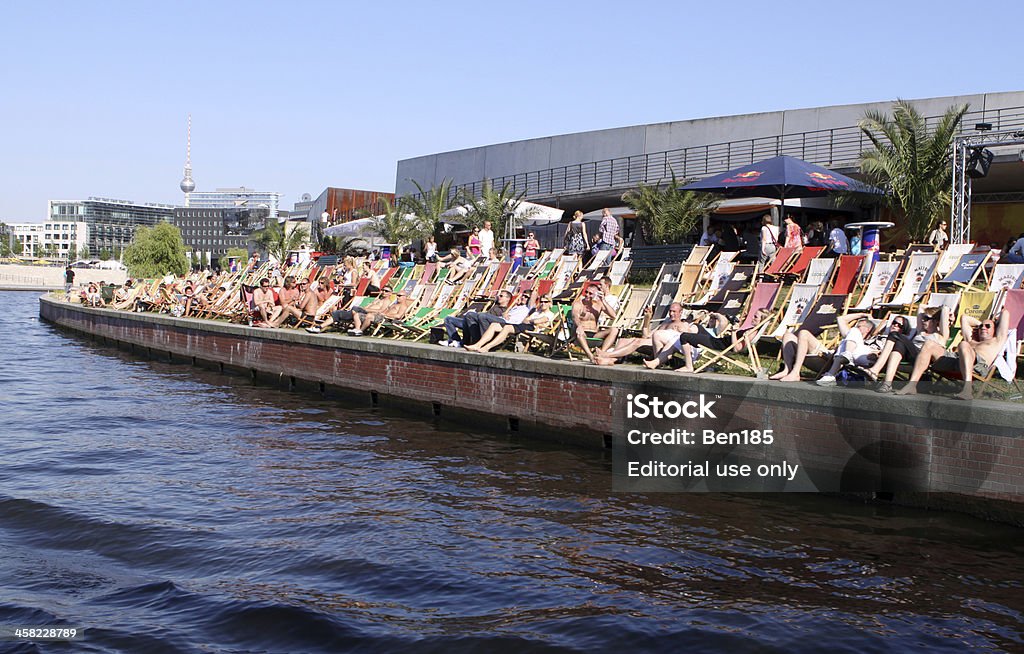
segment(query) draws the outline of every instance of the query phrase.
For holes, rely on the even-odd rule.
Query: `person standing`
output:
[[[70,294],[72,288],[74,283],[75,273],[73,269],[70,264],[68,264],[65,271],[65,293]]]
[[[760,241],[761,245],[760,252],[761,256],[760,259],[762,264],[767,264],[773,259],[778,249],[778,243],[779,230],[777,226],[773,224],[771,215],[765,214],[762,218],[762,225],[760,235]]]
[[[526,240],[523,246],[523,250],[524,264],[528,267],[532,266],[536,261],[540,248],[540,244],[536,237],[534,232],[529,232]]]
[[[792,215],[785,215],[784,223],[786,230],[785,243],[785,247],[800,250],[803,248],[803,237],[801,228],[796,222]]]
[[[577,210],[574,214],[574,220],[568,224],[563,238],[564,254],[569,255],[575,254],[582,255],[586,250],[588,241],[582,211]]]
[[[936,250],[945,250],[949,242],[949,237],[946,231],[947,223],[945,220],[941,220],[938,224],[936,228],[932,230],[928,238],[927,243],[935,246]]]
[[[479,236],[481,252],[487,255],[494,246],[495,237],[492,230],[490,221],[484,221],[483,227],[479,232]]]
[[[482,251],[481,247],[480,228],[474,228],[468,240],[467,247],[470,256],[475,257],[479,256]]]
[[[833,257],[837,257],[849,253],[849,241],[842,226],[837,223],[833,223],[833,228],[829,234],[829,241],[826,256]]]
[[[602,220],[599,229],[600,239],[597,245],[598,251],[607,250],[611,250],[615,248],[616,238],[619,232],[619,224],[608,208],[604,208],[602,214]]]

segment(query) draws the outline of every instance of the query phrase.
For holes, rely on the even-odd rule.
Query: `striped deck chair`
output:
[[[886,308],[908,308],[907,312],[923,298],[934,287],[935,277],[935,269],[938,259],[938,255],[934,253],[916,252],[907,260],[903,268],[903,274],[897,291],[889,298],[880,305]]]
[[[980,274],[985,276],[985,286],[990,282],[984,269],[986,263],[991,255],[991,249],[983,252],[963,254],[956,262],[952,270],[947,273],[936,283],[939,288],[952,286],[967,290],[972,287]]]
[[[817,285],[822,288],[827,288],[830,281],[835,270],[836,258],[816,258],[811,260],[807,268],[803,283],[812,284]]]
[[[1000,263],[995,265],[988,285],[987,290],[992,291],[1019,289],[1024,285],[1024,264],[1010,264]]]
[[[803,275],[812,261],[818,257],[826,248],[817,246],[812,247],[808,246],[799,251],[789,268],[780,274],[782,277],[793,280],[797,279]]]
[[[763,277],[774,277],[779,276],[788,271],[789,267],[798,255],[798,248],[792,247],[782,247],[778,249],[775,257],[767,267],[762,272]]]
[[[962,244],[949,244],[946,250],[942,251],[937,264],[936,273],[939,277],[944,277],[954,270],[962,257],[971,253],[976,246],[972,243],[964,243]]]
[[[646,301],[649,295],[645,290],[628,287],[627,291],[623,294],[621,303],[614,322],[613,327],[619,330],[620,334],[624,332],[638,332],[643,319],[643,313],[646,307]]]
[[[895,281],[896,274],[901,265],[901,261],[879,261],[873,267],[870,278],[866,284],[855,308],[862,311],[872,307],[888,294]],[[833,294],[837,289],[833,287]]]

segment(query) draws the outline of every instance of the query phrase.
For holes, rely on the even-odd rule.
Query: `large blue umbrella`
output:
[[[747,165],[682,186],[681,190],[692,191],[715,192],[730,198],[752,197],[795,198],[816,197],[844,191],[871,194],[883,194],[882,190],[819,166],[788,156],[779,156]]]

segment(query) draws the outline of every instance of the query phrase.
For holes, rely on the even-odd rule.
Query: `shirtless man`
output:
[[[572,313],[576,328],[576,340],[590,361],[596,363],[596,359],[587,342],[588,337],[605,338],[610,332],[610,328],[601,329],[598,324],[601,314],[608,315],[611,319],[615,319],[615,313],[603,299],[604,293],[599,285],[590,285],[582,296],[573,304]]]
[[[956,353],[947,353],[943,345],[935,341],[928,341],[921,348],[907,385],[895,394],[900,395],[912,395],[917,393],[917,385],[923,374],[930,366],[938,372],[951,372],[957,370],[961,373],[964,383],[961,392],[953,397],[967,401],[973,399],[973,374],[986,375],[1000,354],[1006,342],[1010,322],[1009,312],[1004,308],[996,322],[990,319],[980,321],[965,314],[961,320],[961,332],[963,339],[959,345]]]
[[[644,311],[643,336],[621,340],[612,347],[604,350],[599,350],[595,353],[596,363],[600,365],[613,365],[617,360],[629,355],[645,345],[651,345],[656,353],[664,344],[678,337],[678,333],[691,328],[689,321],[682,319],[683,307],[680,303],[674,302],[669,307],[668,316],[655,330],[651,330],[650,322],[653,311],[651,307],[646,307]]]
[[[297,293],[293,302],[286,303],[282,302],[281,310],[275,318],[267,324],[271,327],[276,329],[286,322],[289,317],[294,317],[300,321],[305,313],[311,316],[315,315],[319,302],[317,294],[309,290],[309,281],[305,279],[299,281],[295,290]],[[289,280],[295,281],[289,276],[285,281],[285,289],[288,289]],[[284,288],[281,295],[283,300],[285,296]]]
[[[274,310],[266,326],[275,327],[282,323],[292,311],[299,297],[301,291],[296,287],[294,276],[289,275],[284,278],[283,286],[278,290],[278,305]]]
[[[356,313],[353,317],[354,328],[348,331],[349,336],[362,336],[365,330],[375,323],[386,319],[399,320],[404,318],[415,301],[404,293],[398,293],[394,301],[385,308],[380,310],[373,310],[368,307],[366,313]]]
[[[275,298],[268,278],[262,278],[258,287],[253,291],[253,302],[255,309],[259,312],[262,322],[268,322],[275,313]]]

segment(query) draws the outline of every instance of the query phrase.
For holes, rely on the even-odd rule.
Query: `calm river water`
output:
[[[160,652],[541,651],[829,652],[1024,650],[1024,531],[953,514],[871,506],[819,496],[610,495],[610,462],[599,453],[567,451],[260,386],[241,378],[143,360],[65,333],[39,321],[37,293],[0,293],[2,448],[0,471],[0,625],[70,625],[86,628],[85,638],[73,643],[0,643],[0,651]]]

